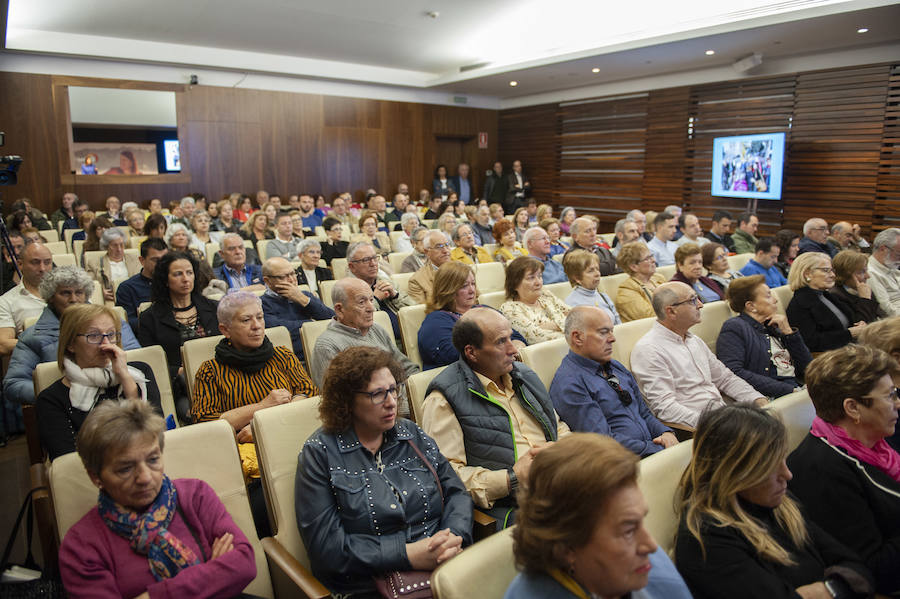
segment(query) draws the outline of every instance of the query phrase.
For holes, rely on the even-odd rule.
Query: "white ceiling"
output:
[[[684,0],[680,2],[596,0],[328,0],[255,0],[249,3],[236,0],[103,0],[9,0],[6,48],[23,52],[167,64],[436,90],[508,99],[559,90],[727,65],[756,51],[768,60],[869,47],[900,42],[900,4],[887,0]],[[487,66],[461,72],[462,67],[483,63]],[[857,34],[859,27],[870,28],[866,34]]]

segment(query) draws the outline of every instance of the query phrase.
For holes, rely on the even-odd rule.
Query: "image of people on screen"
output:
[[[752,141],[739,141],[723,144],[722,149],[722,185],[725,190],[736,191],[767,192],[770,186],[772,155],[774,142],[770,140],[756,140]]]
[[[95,163],[96,161],[96,156],[92,154],[88,154],[85,158],[81,166],[81,174],[90,175],[94,175],[99,174]]]
[[[134,175],[141,174],[137,167],[137,163],[134,154],[129,150],[125,150],[120,153],[119,160],[119,166],[108,169],[104,174],[119,174]]]

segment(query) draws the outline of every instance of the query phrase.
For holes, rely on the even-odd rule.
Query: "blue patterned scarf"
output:
[[[183,568],[201,563],[194,553],[167,529],[174,517],[178,507],[176,490],[169,477],[164,475],[161,490],[153,502],[144,513],[139,513],[116,503],[108,494],[101,490],[98,502],[98,509],[102,520],[113,532],[129,541],[132,549],[142,555],[147,555],[150,569],[154,577],[158,581],[173,577]]]

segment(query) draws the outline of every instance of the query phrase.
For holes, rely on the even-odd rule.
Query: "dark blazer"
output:
[[[807,346],[811,352],[820,352],[838,348],[851,342],[851,334],[829,308],[822,303],[819,296],[822,292],[814,290],[808,287],[802,287],[794,292],[793,296],[786,309],[786,313],[791,324],[798,328]],[[854,321],[852,313],[843,303],[832,302],[843,312],[852,325]]]
[[[724,238],[719,236],[715,234],[708,230],[703,236],[711,241],[722,245],[726,248],[728,252],[736,253],[734,242],[730,235],[725,235]]]
[[[721,287],[718,283],[706,276],[701,276],[698,281],[713,291],[718,294],[720,299],[724,300],[725,296]],[[684,283],[692,287],[690,283],[680,271],[676,271],[675,275],[672,277],[671,281],[676,281]]]
[[[521,174],[522,180],[522,188],[518,190],[515,187],[518,183],[515,172],[511,172],[505,175],[506,183],[506,196],[504,206],[505,209],[509,208],[510,212],[514,212],[517,208],[524,205],[526,199],[532,195],[532,189],[530,185],[526,187],[525,183],[530,183],[530,180],[523,170]],[[517,192],[522,192],[524,195],[520,198],[515,197]]]
[[[308,292],[304,292],[310,299],[309,305],[303,307],[299,304],[280,296],[273,296],[267,291],[261,298],[266,328],[270,328],[278,326],[285,326],[290,333],[294,352],[300,360],[304,360],[304,355],[300,333],[300,329],[304,323],[313,320],[327,320],[334,316],[333,310],[327,306],[316,297]]]
[[[439,179],[435,177],[432,183],[432,191],[434,196],[443,196],[445,193],[443,188]],[[447,179],[447,183],[446,194],[448,194],[452,191],[458,191],[453,185],[452,178],[448,176]]]
[[[745,314],[726,320],[721,327],[716,346],[717,357],[735,374],[749,383],[759,392],[770,397],[778,397],[792,392],[802,378],[806,367],[813,358],[804,342],[801,334],[796,329],[791,335],[784,335],[776,328],[762,324]],[[769,353],[770,347],[767,335],[777,338],[782,345],[790,353],[795,369],[795,379],[777,379],[777,370],[772,364]]]
[[[879,303],[874,296],[868,299],[849,293],[843,286],[835,285],[828,293],[830,299],[836,304],[843,303],[851,312],[853,316],[852,321],[854,322],[865,321],[867,324],[873,322],[882,316]]]
[[[166,302],[156,301],[139,316],[139,325],[136,333],[139,341],[144,348],[153,345],[160,345],[165,352],[169,368],[170,377],[174,378],[182,365],[181,348],[183,343],[180,331],[170,305]],[[192,298],[197,310],[199,322],[205,331],[207,336],[220,334],[218,326],[217,312],[217,302],[210,300],[198,293],[193,293]]]
[[[500,203],[505,207],[507,188],[505,175],[497,176],[495,172],[491,171],[491,174],[486,178],[482,198],[487,200],[489,203]]]
[[[332,271],[328,268],[317,266],[315,270],[317,285],[324,281],[333,280],[334,278]],[[300,285],[310,285],[302,268],[298,266],[296,270],[298,283]],[[317,298],[319,296],[318,289],[311,289],[311,291],[316,294]]]
[[[843,450],[809,434],[787,459],[787,464],[793,475],[788,488],[802,503],[809,518],[850,548],[857,552],[874,575],[877,593],[892,594],[900,589],[900,484],[878,468],[849,456]]]

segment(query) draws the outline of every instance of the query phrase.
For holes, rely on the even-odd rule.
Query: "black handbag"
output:
[[[66,595],[63,585],[59,579],[43,573],[40,578],[19,582],[0,582],[0,599],[64,599]],[[5,574],[10,567],[9,559],[24,518],[26,525],[26,546],[27,552],[24,562],[20,565],[25,568],[40,571],[41,569],[33,557],[32,546],[34,528],[32,495],[37,491],[46,489],[46,487],[35,487],[28,492],[20,509],[0,560],[0,574]]]

